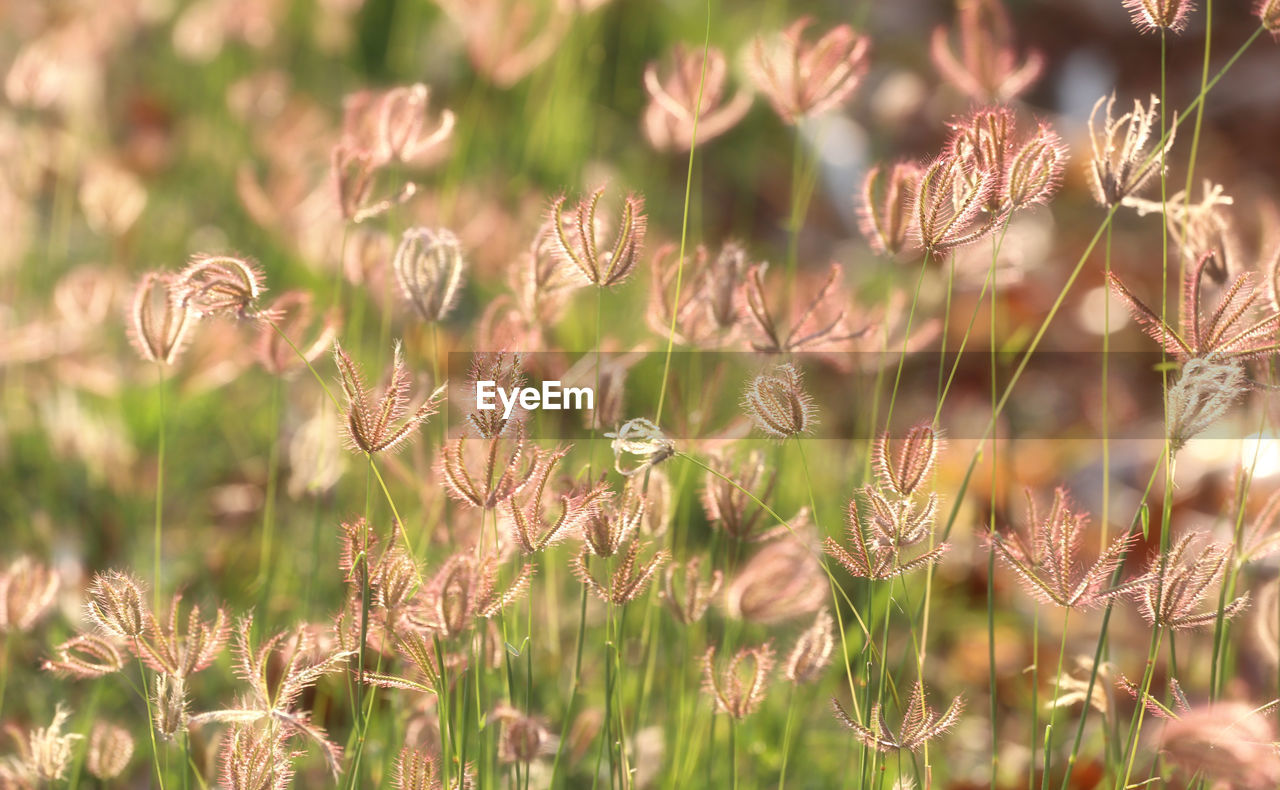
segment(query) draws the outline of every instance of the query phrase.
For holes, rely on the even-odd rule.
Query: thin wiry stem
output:
[[[157,457],[157,476],[154,511],[153,544],[154,548],[153,565],[153,609],[158,612],[160,608],[163,504],[164,502],[164,477],[166,446],[165,432],[165,382],[164,371],[161,363],[156,363],[157,377],[156,390],[157,394],[159,429]]]
[[[711,25],[711,0],[706,1],[706,26],[704,35],[703,54],[698,93],[695,104],[687,169],[680,242],[678,255],[676,285],[662,376],[654,422],[660,426],[669,376],[671,359],[681,294],[688,228],[694,161],[697,144],[698,121],[700,117],[707,68]]]

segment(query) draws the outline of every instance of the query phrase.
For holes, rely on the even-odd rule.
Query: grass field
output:
[[[0,6],[0,635],[0,788],[994,788],[1280,788],[1280,433],[1275,360],[1280,348],[1280,1],[1074,0],[743,1],[593,0],[20,0]]]

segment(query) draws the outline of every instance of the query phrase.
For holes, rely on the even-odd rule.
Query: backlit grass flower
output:
[[[761,373],[749,384],[744,395],[743,406],[757,428],[770,437],[782,440],[808,432],[815,423],[815,407],[812,398],[804,389],[800,370],[790,362],[777,366],[773,373]]]
[[[498,561],[493,555],[487,555],[478,559],[473,552],[460,552],[449,557],[424,588],[415,607],[407,616],[421,626],[448,638],[454,638],[470,629],[476,620],[493,617],[528,591],[534,568],[529,563],[523,566],[505,589],[498,589]]]
[[[784,675],[791,683],[799,685],[816,681],[830,661],[835,642],[834,633],[835,623],[830,613],[823,609],[817,615],[812,625],[800,634],[784,665]]]
[[[1103,604],[1118,593],[1107,589],[1112,575],[1136,541],[1137,535],[1127,535],[1114,540],[1105,552],[1091,565],[1084,567],[1079,557],[1080,546],[1088,521],[1087,516],[1074,512],[1064,488],[1057,488],[1049,512],[1041,513],[1030,490],[1026,492],[1027,502],[1026,533],[1016,532],[1008,536],[992,533],[990,541],[997,554],[1018,576],[1029,593],[1037,600],[1066,608],[1089,608]]]
[[[400,344],[395,344],[389,384],[375,402],[373,390],[366,388],[360,369],[335,340],[334,356],[340,375],[340,380],[347,403],[346,414],[346,432],[352,449],[371,455],[388,451],[393,452],[411,440],[418,426],[436,412],[446,389],[442,385],[430,394],[417,409],[410,413],[409,408],[411,377],[404,362]]]
[[[767,642],[761,645],[739,649],[724,669],[717,670],[715,661],[717,649],[714,645],[709,648],[703,658],[703,688],[713,699],[717,710],[727,713],[736,720],[741,720],[757,710],[765,698],[771,674],[776,662],[774,650],[771,643]]]
[[[575,270],[588,282],[598,287],[609,287],[622,282],[632,273],[639,261],[645,239],[647,222],[643,197],[633,193],[624,198],[617,218],[613,225],[613,239],[608,248],[601,249],[604,218],[598,215],[598,208],[605,191],[603,185],[580,201],[568,214],[564,209],[567,198],[562,195],[553,200],[550,213],[555,254],[565,267]]]
[[[1225,285],[1215,307],[1211,310],[1205,302],[1205,279],[1215,260],[1214,253],[1206,253],[1187,271],[1182,284],[1182,308],[1180,325],[1176,328],[1130,291],[1114,272],[1110,274],[1110,288],[1129,308],[1135,319],[1151,337],[1179,362],[1197,358],[1220,362],[1258,358],[1280,350],[1280,310],[1269,303],[1263,290],[1257,286],[1251,272],[1241,272]]]
[[[395,253],[393,264],[396,280],[405,299],[424,322],[431,323],[442,321],[454,307],[459,297],[467,268],[460,241],[450,230],[415,227],[405,232]]]
[[[86,768],[94,777],[105,782],[114,779],[122,774],[130,761],[134,751],[134,740],[128,729],[107,721],[99,721],[94,724],[90,733],[86,756]]]
[[[962,0],[958,5],[957,35],[960,51],[952,50],[948,29],[941,27],[934,29],[931,41],[931,53],[934,64],[943,79],[972,100],[979,102],[1003,102],[1011,100],[1027,91],[1043,71],[1045,60],[1039,51],[1030,51],[1020,60],[1015,47],[1014,32],[1008,13],[1001,0]]]
[[[824,550],[854,577],[881,580],[891,579],[935,563],[948,548],[948,544],[941,543],[916,555],[906,551],[929,539],[933,532],[937,503],[937,495],[930,495],[922,506],[910,499],[891,500],[872,486],[862,488],[861,497],[855,497],[850,501],[847,512],[847,549],[831,537],[824,539]]]
[[[175,364],[184,349],[189,338],[189,331],[199,316],[188,304],[177,277],[171,274],[150,272],[143,276],[136,288],[129,315],[128,333],[130,341],[144,360],[171,365]]]
[[[1152,177],[1164,168],[1164,159],[1175,143],[1176,113],[1170,124],[1167,137],[1162,144],[1159,139],[1151,142],[1152,133],[1158,131],[1160,116],[1158,109],[1159,99],[1153,94],[1146,106],[1135,99],[1133,110],[1118,117],[1112,117],[1117,96],[1113,93],[1099,99],[1094,105],[1089,124],[1092,152],[1091,174],[1094,197],[1105,207],[1111,207],[1138,193]],[[1100,128],[1096,123],[1099,110],[1105,107],[1105,117]]]
[[[122,639],[131,640],[141,636],[147,628],[149,617],[144,600],[141,583],[126,573],[114,570],[99,573],[95,575],[88,589],[89,599],[86,608],[89,619],[106,634]]]
[[[1232,560],[1232,547],[1219,543],[1209,543],[1199,548],[1194,555],[1188,555],[1191,545],[1202,537],[1203,533],[1191,531],[1181,536],[1164,555],[1156,554],[1150,560],[1144,575],[1123,585],[1123,591],[1137,600],[1140,613],[1153,626],[1179,630],[1199,628],[1233,617],[1248,605],[1249,593],[1224,602],[1220,612],[1217,607],[1200,613],[1197,608],[1210,589],[1222,580]]]
[[[633,601],[643,593],[660,567],[670,559],[670,553],[664,549],[656,550],[648,559],[641,561],[639,555],[651,545],[646,542],[632,540],[611,574],[601,581],[592,574],[588,562],[591,552],[589,546],[585,544],[571,563],[571,569],[576,577],[602,601],[619,607]]]
[[[0,572],[0,633],[24,632],[29,630],[45,617],[53,603],[60,585],[59,576],[55,570],[24,555],[13,561],[7,568]]]
[[[749,109],[752,101],[751,93],[739,91],[726,101],[727,63],[723,52],[713,47],[709,48],[704,56],[702,48],[687,47],[677,43],[670,54],[670,67],[660,74],[658,63],[648,63],[644,72],[644,85],[650,99],[643,116],[642,123],[647,139],[658,150],[688,151],[695,133],[699,147],[726,132],[740,121]]]
[[[701,573],[702,558],[695,556],[684,562],[673,562],[666,570],[663,588],[658,592],[661,598],[678,622],[684,625],[690,625],[701,619],[721,588],[723,581],[723,573],[717,569],[713,569],[709,578],[704,579]]]
[[[1185,29],[1190,12],[1194,9],[1194,4],[1188,0],[1125,0],[1124,5],[1130,13],[1134,23],[1142,31],[1166,31],[1177,33]]]
[[[914,215],[909,209],[910,197],[914,195],[923,169],[917,162],[903,159],[888,166],[874,165],[864,177],[858,209],[858,223],[860,231],[877,254],[891,256],[904,250],[912,236]]]
[[[884,719],[882,705],[878,702],[873,705],[870,714],[870,726],[865,725],[850,716],[836,699],[832,700],[836,717],[854,732],[855,737],[866,746],[883,752],[900,751],[916,751],[928,741],[941,736],[957,722],[963,709],[963,699],[957,695],[946,710],[939,714],[925,704],[923,684],[916,682],[903,715],[901,727],[896,733],[891,730]]]
[[[938,431],[929,424],[923,423],[913,426],[898,442],[891,442],[890,434],[886,431],[877,440],[873,449],[873,464],[882,486],[891,489],[902,497],[909,497],[918,491],[932,476],[943,441]]]
[[[796,20],[782,32],[769,37],[758,36],[751,47],[749,64],[754,80],[782,120],[793,125],[803,118],[816,116],[843,104],[859,85],[868,68],[870,39],[847,25],[835,26],[813,42],[806,40],[805,31],[814,22],[811,17],[805,16]]]
[[[203,254],[194,256],[185,268],[180,272],[177,287],[187,305],[192,309],[203,315],[227,313],[242,318],[254,317],[257,311],[257,304],[265,289],[262,280],[263,276],[258,267],[246,259],[232,256]]]

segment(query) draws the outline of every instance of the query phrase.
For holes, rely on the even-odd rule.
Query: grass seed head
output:
[[[395,276],[402,294],[423,321],[433,323],[442,321],[454,307],[460,295],[467,268],[460,241],[450,230],[415,227],[404,233],[393,260]]]
[[[86,608],[90,620],[107,634],[119,638],[128,640],[140,637],[146,630],[150,616],[145,606],[142,585],[138,580],[124,572],[112,570],[96,574],[88,588],[89,598]]]
[[[131,759],[135,745],[134,738],[126,728],[107,721],[97,721],[90,732],[88,747],[86,753],[86,767],[90,774],[102,781],[109,781],[121,775]]]
[[[813,22],[812,18],[805,16],[796,20],[782,32],[767,38],[762,36],[755,38],[748,63],[752,77],[782,120],[789,124],[797,124],[801,118],[817,116],[842,104],[851,96],[868,70],[871,40],[848,25],[839,25],[826,32],[816,42],[806,40],[805,31]]]

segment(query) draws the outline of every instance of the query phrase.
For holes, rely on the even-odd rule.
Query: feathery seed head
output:
[[[114,779],[122,774],[133,754],[135,743],[131,733],[125,728],[107,721],[99,721],[94,724],[90,734],[86,755],[86,767],[90,774],[104,782]]]
[[[777,482],[778,470],[774,468],[766,469],[764,454],[757,450],[752,450],[745,459],[734,461],[725,456],[713,455],[707,464],[715,471],[706,471],[700,499],[706,516],[713,526],[722,529],[731,537],[737,540],[759,542],[777,537],[786,531],[785,525],[774,526],[766,511],[756,504],[756,500],[767,503]]]
[[[636,487],[629,484],[636,478],[630,478],[620,497],[614,498],[603,484],[592,489],[584,496],[588,496],[597,491],[602,491],[602,495],[593,498],[582,520],[581,529],[585,544],[593,555],[600,557],[613,557],[621,547],[638,529],[645,519],[650,502]]]
[[[673,563],[667,568],[663,587],[659,594],[677,621],[684,625],[690,625],[700,620],[721,588],[723,581],[723,574],[719,569],[713,570],[709,580],[704,580],[700,571],[702,558],[695,556],[684,562]]]
[[[511,439],[498,435],[483,441],[461,437],[441,448],[436,464],[436,471],[450,497],[468,506],[490,510],[510,500],[528,485],[537,469],[540,455],[536,448],[530,450],[527,444],[522,423],[515,421],[515,436]]]
[[[629,477],[665,461],[676,453],[675,444],[653,421],[643,418],[635,418],[625,422],[617,431],[607,432],[603,435],[611,440],[611,447],[615,456],[615,470],[624,476]],[[638,456],[639,462],[634,466],[624,466],[623,459],[627,456]]]
[[[172,742],[179,733],[187,729],[189,719],[188,712],[188,699],[184,677],[158,673],[155,678],[155,691],[152,701],[155,731],[165,742]]]
[[[144,275],[136,288],[131,308],[128,335],[133,346],[144,360],[171,365],[175,363],[185,347],[188,337],[188,331],[199,315],[188,306],[178,278],[170,274],[151,272]]]
[[[257,303],[265,289],[262,283],[262,274],[258,268],[246,259],[236,257],[200,254],[193,257],[186,267],[180,272],[178,289],[184,301],[190,308],[203,315],[227,313],[243,318],[257,316]]]
[[[882,485],[895,491],[899,496],[910,497],[928,481],[932,474],[943,440],[929,423],[921,423],[912,427],[898,444],[896,454],[890,444],[890,437],[887,431],[878,438],[873,451],[873,458],[876,471]]]
[[[142,635],[147,627],[150,617],[146,610],[141,582],[124,572],[112,570],[96,574],[88,589],[90,598],[86,606],[88,616],[92,622],[109,635],[124,639],[133,639]]]
[[[547,452],[540,452],[530,484],[526,487],[528,494],[524,502],[517,504],[513,498],[506,503],[506,509],[511,521],[513,535],[518,546],[526,554],[537,553],[568,538],[571,534],[582,531],[584,527],[605,505],[612,495],[606,484],[600,483],[576,494],[562,495],[560,515],[549,523],[542,512],[548,482],[555,468],[571,448],[563,447]]]
[[[1061,185],[1062,176],[1068,156],[1067,146],[1056,132],[1044,122],[1037,125],[1037,131],[1017,147],[1007,164],[1003,181],[1004,205],[1013,212],[1035,204],[1045,204]]]
[[[809,683],[817,680],[830,661],[834,646],[834,633],[835,623],[829,612],[824,609],[818,612],[813,624],[799,636],[785,664],[784,674],[789,681],[796,685]]]
[[[854,331],[850,330],[846,319],[845,296],[840,287],[843,269],[839,264],[833,262],[821,284],[806,304],[795,306],[789,328],[784,333],[780,323],[770,309],[765,295],[769,292],[764,281],[768,263],[758,263],[749,267],[741,291],[742,312],[744,321],[757,337],[751,339],[751,347],[758,352],[773,354],[789,354],[794,352],[832,348],[836,344],[858,338],[866,332],[869,327]]]
[[[921,247],[929,254],[938,256],[982,238],[994,229],[997,217],[985,214],[984,209],[989,206],[998,190],[999,177],[996,171],[978,167],[972,156],[947,151],[926,166],[921,175],[913,199],[914,222],[913,230]]]
[[[84,736],[62,731],[70,716],[70,710],[58,703],[53,719],[48,726],[31,730],[19,743],[23,766],[30,775],[35,777],[43,786],[49,786],[63,779],[72,759],[74,744]]]
[[[886,169],[879,165],[871,168],[864,178],[858,212],[858,223],[860,231],[878,255],[895,256],[904,249],[912,235],[913,212],[908,207],[910,196],[914,195],[923,169],[917,162],[902,159]]]
[[[661,78],[657,62],[649,63],[644,72],[644,85],[650,99],[642,119],[643,128],[650,143],[657,150],[687,151],[693,143],[695,131],[699,147],[726,132],[740,121],[750,107],[753,98],[748,92],[739,91],[726,102],[727,64],[723,52],[713,47],[707,50],[705,59],[701,48],[688,48],[677,42],[671,53],[669,67]]]
[[[1275,703],[1258,707],[1242,702],[1220,702],[1207,706],[1197,706],[1165,724],[1160,730],[1159,751],[1162,757],[1179,769],[1190,784],[1197,777],[1211,781],[1213,787],[1228,787],[1240,790],[1261,790],[1274,787],[1280,780],[1280,755],[1275,748],[1276,732],[1268,714],[1273,713]]]
[[[1030,51],[1020,63],[1014,44],[1013,27],[1001,0],[962,0],[958,4],[958,53],[951,47],[948,31],[940,26],[934,31],[931,42],[931,55],[936,68],[945,81],[976,102],[1003,102],[1011,100],[1025,92],[1039,78],[1044,66],[1044,59],[1040,52]]]
[[[622,282],[630,275],[639,262],[647,227],[647,218],[644,212],[644,198],[634,193],[626,194],[615,225],[615,237],[609,249],[600,250],[603,221],[597,212],[606,187],[601,186],[566,213],[564,206],[567,198],[563,194],[552,201],[550,212],[554,244],[553,253],[564,267],[575,271],[588,282],[599,287],[609,287]]]
[[[452,111],[444,110],[440,113],[438,124],[430,133],[425,131],[427,110],[429,103],[429,88],[420,82],[412,85],[393,88],[385,92],[378,103],[377,133],[379,158],[409,163],[425,158],[444,145],[451,135],[456,119]]]
[[[1182,450],[1190,439],[1203,432],[1220,419],[1250,388],[1242,362],[1231,359],[1220,360],[1212,357],[1194,358],[1184,363],[1178,378],[1167,394],[1167,419],[1168,431],[1172,452]]]
[[[1114,590],[1112,594],[1127,594],[1137,598],[1140,614],[1153,626],[1179,630],[1199,628],[1233,617],[1247,607],[1248,593],[1207,612],[1197,612],[1196,608],[1212,587],[1221,581],[1232,561],[1233,552],[1229,544],[1209,543],[1200,548],[1192,558],[1188,557],[1190,546],[1204,534],[1197,531],[1189,531],[1176,541],[1166,554],[1156,554],[1151,557],[1146,573]]]
[[[651,544],[632,539],[626,552],[616,566],[611,577],[604,582],[598,581],[592,574],[588,565],[590,548],[585,543],[570,565],[576,577],[604,602],[619,606],[629,603],[642,594],[657,571],[671,556],[667,550],[658,550],[647,560],[639,561],[641,550],[647,550]]]
[[[814,21],[806,15],[796,20],[784,31],[767,38],[760,36],[755,39],[749,64],[753,79],[784,122],[795,125],[801,118],[817,116],[844,103],[859,85],[868,68],[870,39],[847,25],[837,25],[814,42],[805,41],[805,31]]]
[[[230,636],[230,620],[225,608],[218,607],[211,621],[202,620],[200,608],[194,605],[187,615],[185,629],[181,625],[180,608],[182,597],[179,593],[172,600],[167,624],[163,624],[153,617],[148,617],[147,634],[136,644],[139,655],[146,664],[158,672],[184,678],[209,666],[223,650]]]
[[[727,666],[718,672],[715,664],[716,646],[711,646],[703,657],[704,679],[703,685],[704,691],[712,696],[716,709],[727,713],[737,720],[742,720],[755,711],[765,698],[770,677],[776,661],[774,649],[769,641],[761,645],[739,649]]]
[[[862,724],[847,713],[837,700],[832,700],[836,717],[854,732],[855,738],[866,746],[883,752],[898,751],[916,751],[928,741],[940,736],[953,726],[959,718],[963,708],[963,699],[957,696],[946,710],[939,715],[924,703],[924,686],[917,681],[904,713],[901,727],[896,734],[891,731],[884,720],[882,706],[878,701],[870,712],[870,726]]]
[[[29,556],[24,555],[13,561],[0,575],[0,633],[26,632],[44,618],[52,605],[60,583],[58,574],[52,568],[37,562]]]
[[[1257,0],[1255,7],[1255,13],[1258,17],[1263,27],[1275,36],[1280,37],[1280,0]]]
[[[285,790],[291,783],[295,771],[293,762],[302,753],[290,751],[286,746],[283,728],[259,727],[249,724],[234,724],[223,739],[220,751],[220,776],[223,786],[230,790]]]
[[[435,229],[416,227],[405,231],[393,260],[396,279],[403,295],[424,322],[431,323],[442,321],[454,307],[460,294],[467,266],[458,238],[448,229]]]
[[[335,339],[334,344],[334,356],[347,404],[345,418],[350,448],[370,455],[398,449],[411,440],[417,427],[438,411],[438,405],[445,393],[444,384],[432,392],[416,410],[410,413],[409,406],[411,377],[405,365],[400,343],[395,344],[389,383],[375,404],[373,391],[366,388],[359,368]]]
[[[937,495],[931,495],[922,506],[907,498],[891,501],[873,487],[865,486],[861,493],[864,506],[860,508],[858,496],[851,499],[847,510],[848,528],[848,550],[829,537],[823,541],[824,550],[854,577],[883,580],[890,579],[935,563],[948,548],[948,544],[942,543],[915,557],[906,556],[905,549],[923,542],[932,535],[937,505]]]
[[[1167,31],[1175,33],[1180,32],[1185,28],[1188,16],[1194,8],[1194,4],[1188,0],[1124,0],[1124,5],[1129,12],[1135,25],[1142,31]]]
[[[393,785],[396,790],[445,790],[443,773],[440,766],[440,756],[415,748],[405,744],[397,757]]]
[[[512,410],[509,417],[504,417],[501,409],[480,409],[475,397],[478,382],[493,381],[496,387],[509,392],[513,392],[524,386],[523,355],[519,353],[499,352],[479,352],[474,355],[468,376],[468,386],[466,390],[466,421],[480,438],[492,439],[509,432],[509,426],[519,429],[526,413],[518,406]]]
[[[1154,131],[1158,131],[1160,116],[1158,108],[1159,99],[1152,94],[1146,107],[1135,99],[1133,111],[1114,118],[1115,92],[1096,101],[1089,123],[1092,151],[1091,176],[1095,199],[1104,207],[1111,207],[1138,193],[1154,175],[1164,169],[1164,160],[1174,143],[1177,124],[1175,114],[1169,126],[1168,136],[1162,146],[1158,138],[1148,151],[1148,145]],[[1100,128],[1096,124],[1098,113],[1105,105],[1105,117]]]
[[[54,648],[54,658],[44,661],[42,669],[58,674],[82,679],[99,677],[119,671],[123,666],[123,659],[115,645],[107,639],[95,634],[80,634],[69,639]]]
[[[417,620],[422,627],[439,633],[446,638],[453,638],[467,631],[476,620],[490,618],[524,595],[528,589],[533,573],[533,565],[525,564],[504,592],[496,588],[498,565],[497,557],[487,555],[478,559],[473,552],[459,552],[450,557],[425,587],[415,610],[407,615],[412,620]]]
[[[759,374],[745,390],[743,406],[759,430],[771,437],[782,440],[807,432],[815,424],[814,414],[815,410],[812,398],[803,388],[800,371],[793,363],[786,363],[778,366],[772,374]]]
[[[1078,556],[1088,521],[1087,515],[1074,512],[1066,489],[1057,487],[1049,512],[1042,513],[1029,489],[1026,493],[1027,503],[1026,534],[1015,533],[1007,537],[994,532],[989,538],[997,556],[1016,573],[1026,589],[1037,600],[1062,607],[1086,609],[1104,604],[1117,594],[1107,589],[1110,579],[1136,541],[1137,535],[1125,535],[1113,541],[1091,566],[1083,567]]]

